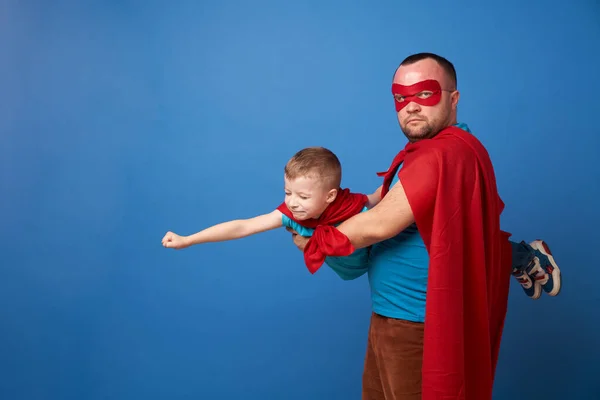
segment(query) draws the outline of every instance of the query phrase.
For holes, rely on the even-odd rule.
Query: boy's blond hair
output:
[[[337,156],[331,151],[322,147],[308,147],[297,152],[287,163],[284,170],[285,176],[289,179],[295,179],[299,177],[313,177],[321,180],[324,186],[328,189],[336,189],[340,188],[342,175],[341,164]]]

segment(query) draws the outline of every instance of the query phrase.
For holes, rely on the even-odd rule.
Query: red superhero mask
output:
[[[398,112],[411,102],[414,102],[423,106],[434,106],[440,102],[442,89],[438,81],[434,80],[425,80],[409,86],[406,86],[398,84],[392,84],[392,92],[394,96],[396,111]]]

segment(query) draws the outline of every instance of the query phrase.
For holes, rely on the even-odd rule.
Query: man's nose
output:
[[[405,108],[408,113],[412,113],[417,112],[421,110],[420,105],[415,102],[411,101]]]

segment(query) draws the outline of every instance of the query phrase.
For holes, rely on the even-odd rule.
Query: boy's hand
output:
[[[182,249],[189,246],[189,243],[186,237],[181,236],[176,234],[172,232],[167,232],[162,240],[162,245],[166,248]]]

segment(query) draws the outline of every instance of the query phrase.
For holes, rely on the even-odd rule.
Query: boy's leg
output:
[[[534,279],[530,274],[532,263],[535,267],[535,257],[533,248],[524,242],[518,243],[511,241],[510,242],[512,249],[512,275],[515,277],[522,287],[526,295],[533,299],[539,299],[542,292],[542,288],[539,280]]]
[[[534,252],[536,261],[545,272],[546,274],[546,279],[540,280],[540,284],[542,288],[548,295],[553,296],[558,295],[561,289],[561,273],[559,267],[558,267],[548,245],[542,240],[536,240],[530,243],[530,245]]]

